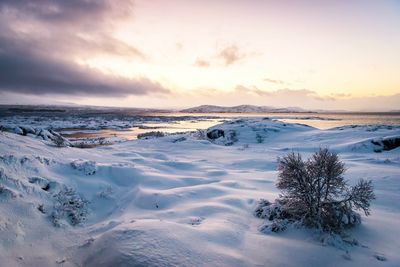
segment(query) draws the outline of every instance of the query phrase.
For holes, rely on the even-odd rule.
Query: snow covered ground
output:
[[[328,130],[320,130],[304,125],[292,124],[259,118],[236,120],[212,127],[208,132],[217,129],[224,131],[222,137],[210,140],[201,132],[167,136],[153,139],[128,141],[109,146],[82,149],[71,147],[56,147],[49,141],[0,131],[0,266],[364,266],[400,266],[400,204],[400,147],[392,149],[390,144],[395,144],[400,136],[400,126],[349,126]],[[254,209],[261,197],[273,201],[279,193],[275,187],[277,158],[295,150],[307,156],[322,147],[328,147],[338,153],[347,166],[346,178],[353,184],[360,178],[373,179],[377,199],[373,203],[371,216],[362,218],[362,225],[349,232],[349,239],[355,238],[359,244],[350,245],[334,239],[324,238],[311,230],[291,228],[282,233],[263,234],[258,229],[264,222],[253,216]],[[66,215],[60,214],[57,227],[51,218],[58,204],[54,195],[65,187],[77,190],[74,201],[87,199],[87,218],[81,225],[71,226]],[[221,135],[222,131],[214,131],[213,137]]]

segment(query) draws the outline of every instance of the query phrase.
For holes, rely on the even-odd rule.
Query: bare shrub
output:
[[[233,143],[234,143],[238,141],[237,132],[233,130],[229,130],[228,133],[227,140]]]
[[[207,140],[207,130],[199,129],[198,128],[194,134],[193,134],[195,138],[199,139],[200,140]]]
[[[17,198],[17,194],[12,190],[8,188],[1,184],[0,185],[0,202],[2,201],[6,201]]]
[[[152,132],[147,132],[139,134],[137,136],[138,139],[146,139],[155,138],[164,137],[165,135],[165,133],[160,131],[150,131]]]
[[[51,141],[58,147],[66,147],[70,145],[68,141],[68,140],[63,137],[58,133],[54,131],[50,130],[50,132],[52,135],[50,137]]]
[[[258,132],[256,135],[256,142],[259,143],[263,143],[265,138],[260,134]]]
[[[278,174],[277,188],[281,190],[282,194],[276,203],[279,203],[279,214],[273,214],[272,204],[265,203],[257,209],[262,209],[269,220],[274,221],[283,219],[287,220],[300,222],[306,226],[320,229],[326,232],[339,232],[346,228],[354,226],[361,222],[360,216],[354,210],[362,210],[366,216],[370,214],[370,203],[375,197],[371,180],[360,179],[356,185],[350,187],[343,176],[345,169],[344,163],[340,161],[337,155],[327,149],[320,149],[307,160],[303,160],[300,154],[292,153],[278,160]]]
[[[65,219],[73,226],[77,225],[85,221],[88,213],[87,207],[89,202],[82,197],[78,195],[75,189],[69,187],[65,187],[53,196],[55,201],[54,200],[53,210],[51,214],[52,221],[55,226],[60,226],[60,220]]]

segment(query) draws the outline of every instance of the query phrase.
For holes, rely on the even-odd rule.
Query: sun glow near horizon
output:
[[[179,91],[204,89],[211,88],[224,91],[234,90],[237,85],[254,86],[270,91],[286,88],[314,90],[322,96],[334,96],[343,95],[357,97],[381,96],[399,93],[400,82],[397,77],[400,56],[395,53],[395,46],[400,47],[400,37],[393,36],[397,43],[389,43],[382,39],[389,38],[380,32],[380,25],[374,25],[364,12],[356,10],[357,6],[343,3],[326,7],[317,5],[310,10],[289,10],[286,6],[275,4],[271,2],[259,3],[263,8],[237,1],[237,5],[246,8],[240,9],[224,1],[214,5],[214,13],[210,6],[175,0],[175,5],[156,1],[150,2],[138,1],[135,16],[116,29],[115,35],[125,42],[136,47],[150,57],[143,60],[137,60],[116,58],[91,58],[86,62],[89,66],[131,78],[147,76]],[[232,62],[228,64],[220,52],[227,47],[234,48]],[[332,9],[344,15],[339,22],[333,22]],[[305,17],[313,12],[319,13],[319,21]],[[391,13],[394,17],[396,11],[382,7],[378,11]],[[370,3],[368,8],[379,7]],[[377,20],[377,24],[383,24],[386,22]],[[368,28],[367,22],[375,28]],[[331,16],[323,19],[323,14]],[[196,64],[203,60],[204,65]],[[386,21],[390,26],[390,17]],[[291,19],[287,17],[297,14]]]

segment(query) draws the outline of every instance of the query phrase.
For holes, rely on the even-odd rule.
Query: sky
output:
[[[301,0],[270,1],[266,0],[138,0],[134,1],[92,0],[0,0],[0,104],[58,104],[69,103],[89,105],[160,108],[182,108],[206,104],[228,106],[246,104],[280,107],[299,107],[307,109],[370,111],[400,110],[400,0],[337,0],[333,1]]]

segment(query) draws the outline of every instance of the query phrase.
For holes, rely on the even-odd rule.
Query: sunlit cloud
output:
[[[202,59],[198,58],[195,63],[195,66],[199,67],[206,68],[210,67],[210,62]]]
[[[237,85],[234,92],[238,92],[260,96],[266,96],[271,97],[278,96],[282,96],[291,98],[295,98],[300,100],[305,97],[309,98],[313,98],[321,101],[330,100],[336,100],[332,97],[328,96],[321,96],[316,92],[311,90],[305,89],[291,89],[287,88],[275,90],[272,91],[259,89],[258,87],[254,86],[250,87],[246,87],[241,85]]]
[[[236,45],[231,45],[222,49],[218,54],[218,58],[222,59],[223,60],[225,65],[228,66],[244,58],[245,56],[245,54],[241,53]]]
[[[263,80],[269,83],[276,84],[280,85],[285,84],[287,83],[281,80],[279,80],[266,78]]]
[[[334,98],[348,98],[352,97],[352,94],[350,93],[331,93],[330,96],[332,96]]]

